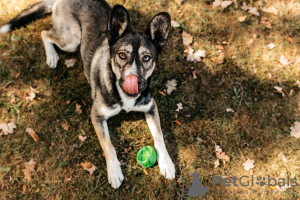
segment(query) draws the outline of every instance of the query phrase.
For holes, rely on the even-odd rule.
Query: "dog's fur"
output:
[[[152,85],[152,73],[157,63],[158,55],[166,43],[170,28],[170,17],[168,13],[163,12],[158,14],[152,19],[144,32],[133,31],[130,26],[130,22],[129,15],[125,8],[119,5],[112,8],[103,0],[45,0],[35,4],[22,12],[0,29],[0,33],[9,32],[34,20],[46,13],[52,12],[53,28],[48,31],[42,31],[41,35],[44,43],[47,59],[46,61],[50,68],[56,68],[59,58],[54,47],[54,44],[64,51],[71,52],[75,52],[79,44],[84,67],[84,72],[87,79],[91,86],[91,93],[93,101],[91,112],[91,119],[105,155],[109,182],[113,188],[118,188],[124,179],[115,149],[110,140],[107,124],[107,119],[117,114],[122,110],[144,112],[149,127],[154,139],[154,145],[158,153],[158,162],[160,169],[160,173],[167,179],[175,179],[175,167],[166,149],[160,124],[158,110],[155,102],[150,93],[150,89]],[[124,87],[124,80],[127,75],[136,75],[138,78],[138,93],[126,93]]]

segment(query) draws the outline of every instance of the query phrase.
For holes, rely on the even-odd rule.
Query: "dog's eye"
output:
[[[147,55],[146,54],[143,58],[143,61],[146,62],[150,61],[151,57]]]
[[[126,59],[126,54],[122,52],[121,52],[118,54],[119,58],[124,59],[122,60]]]

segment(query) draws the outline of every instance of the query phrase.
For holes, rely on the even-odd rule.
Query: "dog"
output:
[[[153,17],[144,32],[132,30],[128,12],[123,6],[117,5],[112,8],[108,3],[103,0],[44,0],[33,5],[19,14],[5,25],[0,28],[0,34],[10,32],[35,20],[47,13],[52,13],[53,27],[48,31],[42,31],[41,35],[45,48],[47,65],[51,68],[56,68],[59,58],[54,45],[67,52],[75,52],[80,45],[80,51],[83,63],[85,76],[91,87],[91,94],[93,101],[91,112],[91,120],[105,156],[107,168],[108,182],[115,189],[119,188],[124,179],[114,146],[111,142],[107,124],[107,120],[111,117],[118,114],[121,110],[144,112],[151,133],[154,139],[154,146],[158,154],[158,163],[161,175],[170,180],[175,179],[175,167],[167,151],[163,138],[157,106],[150,93],[152,85],[153,71],[157,64],[159,55],[167,42],[171,23],[170,15],[164,11]]]

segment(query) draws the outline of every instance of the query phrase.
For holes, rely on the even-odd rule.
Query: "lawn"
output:
[[[90,111],[92,103],[89,85],[85,78],[79,51],[71,54],[59,51],[60,61],[57,69],[50,69],[45,63],[45,53],[40,34],[42,30],[51,29],[51,19],[49,15],[11,33],[0,35],[0,123],[14,122],[17,127],[12,134],[0,135],[0,199],[179,199],[183,197],[191,184],[193,172],[197,172],[203,185],[210,188],[205,197],[191,197],[191,199],[300,199],[300,140],[290,135],[291,127],[296,121],[300,121],[300,86],[297,82],[300,78],[300,3],[296,0],[254,0],[245,2],[258,10],[259,16],[243,9],[243,1],[237,0],[227,8],[213,7],[213,0],[187,0],[180,4],[173,0],[109,0],[110,5],[123,4],[129,11],[134,29],[144,30],[152,17],[163,10],[169,12],[173,20],[179,23],[181,27],[171,28],[169,40],[159,59],[159,64],[155,71],[153,94],[158,106],[166,145],[176,169],[176,179],[171,181],[164,179],[159,173],[158,164],[145,170],[136,162],[136,154],[143,145],[153,145],[152,136],[142,113],[124,112],[112,118],[108,122],[112,142],[116,149],[125,179],[120,188],[115,190],[108,185],[105,159],[90,119]],[[8,0],[0,2],[0,25],[4,24],[37,0]],[[194,50],[205,50],[207,56],[200,62],[188,62],[182,38],[183,31],[192,35],[194,39],[190,47]],[[213,187],[213,177],[231,178],[254,175],[254,184],[249,186],[217,184]],[[277,180],[291,178],[297,179],[298,186],[285,189],[267,185],[261,186],[255,183],[264,179],[268,182],[268,176]],[[24,164],[32,159],[37,162],[30,183],[23,175]],[[219,160],[220,164],[215,167],[216,156],[216,145],[220,146],[225,154],[229,156],[229,161]],[[166,83],[173,79],[178,80],[177,88],[170,94],[166,94]],[[87,161],[96,166],[95,172],[91,175],[79,164]],[[26,128],[32,128],[40,138],[37,142],[26,132]],[[243,165],[248,159],[255,160],[253,169],[246,170]],[[27,100],[31,91],[30,86],[39,92],[33,100]],[[73,67],[67,68],[64,61],[73,58],[77,60]],[[273,6],[279,13],[268,13],[264,9]],[[289,64],[281,64],[280,59],[283,54]],[[221,52],[226,58],[218,65]],[[182,104],[183,110],[176,111],[178,103]],[[78,140],[80,135],[88,137],[85,141]],[[76,109],[76,104],[81,106],[81,115]],[[268,46],[271,42],[276,46],[272,49]],[[282,88],[281,94],[274,86]],[[63,128],[61,124],[68,124],[68,128]],[[226,112],[229,107],[234,112]],[[239,21],[243,15],[246,19]]]

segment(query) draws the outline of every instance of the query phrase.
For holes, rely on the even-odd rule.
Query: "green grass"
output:
[[[182,192],[181,178],[188,182],[192,181],[191,173],[197,171],[203,184],[211,188],[205,199],[299,199],[300,193],[299,187],[290,188],[284,193],[275,194],[270,187],[226,187],[220,184],[213,187],[212,176],[239,177],[246,175],[280,177],[289,175],[300,180],[300,140],[290,136],[290,127],[295,121],[299,121],[299,89],[295,83],[300,80],[299,65],[300,22],[299,17],[299,4],[296,0],[284,1],[285,6],[278,0],[271,2],[279,11],[277,16],[261,12],[263,17],[267,17],[271,21],[272,29],[268,31],[260,22],[260,17],[252,17],[245,11],[233,6],[223,10],[211,8],[211,1],[187,1],[180,7],[175,1],[151,0],[146,2],[134,0],[129,1],[115,0],[111,4],[123,4],[129,10],[134,28],[144,30],[152,16],[161,11],[168,11],[173,19],[181,23],[181,28],[171,29],[169,41],[160,58],[160,63],[155,72],[153,94],[158,106],[166,145],[176,168],[176,179],[172,181],[167,180],[160,176],[157,164],[147,170],[148,176],[136,162],[136,154],[143,145],[153,145],[153,140],[142,113],[121,113],[108,121],[111,138],[121,162],[125,180],[119,190],[112,189],[108,183],[104,156],[89,116],[92,103],[89,85],[85,79],[79,52],[70,54],[59,51],[60,61],[58,69],[49,69],[45,62],[45,52],[40,36],[42,30],[51,28],[51,18],[48,16],[12,33],[0,35],[0,123],[14,122],[18,125],[13,135],[0,136],[0,167],[10,167],[9,172],[0,172],[0,199],[180,199]],[[194,64],[186,61],[181,36],[182,30],[192,34],[197,45],[193,44],[193,49],[206,49],[207,56],[203,62]],[[0,24],[2,25],[35,0],[26,0],[16,7],[13,1],[0,2]],[[32,158],[38,163],[30,184],[23,177],[24,162],[28,162]],[[214,141],[232,159],[224,165],[221,161],[219,167],[213,168],[216,159]],[[217,65],[211,60],[218,55],[216,47],[226,40],[229,44],[224,46],[225,64]],[[178,89],[165,97],[158,92],[165,90],[166,81],[174,78],[178,81]],[[31,86],[41,91],[32,102],[25,101],[24,94]],[[97,168],[93,175],[83,170],[79,163],[86,161],[92,162]],[[279,65],[280,54],[294,63],[278,71],[273,72]],[[255,167],[250,172],[244,170],[243,164],[248,158],[255,160]],[[182,102],[184,109],[179,112],[177,120],[181,122],[181,126],[174,124],[176,104]],[[40,138],[37,143],[24,131],[28,127],[32,127]],[[73,68],[67,69],[63,64],[65,59],[76,58],[77,62]],[[272,4],[266,1],[251,1],[259,10]],[[282,87],[286,98],[275,92],[274,86]],[[82,106],[83,113],[80,115],[75,111],[76,103]],[[247,22],[239,23],[237,19],[243,15],[247,15]],[[78,134],[89,136],[84,143],[78,139]],[[266,46],[272,41],[277,47],[271,51]],[[60,125],[65,122],[71,126],[66,132]],[[285,164],[281,159],[279,153],[284,154],[289,161]],[[24,184],[28,187],[28,193],[22,194],[22,188]],[[231,108],[237,112],[228,114],[225,108]],[[253,193],[253,191],[269,191],[269,194]],[[193,79],[192,72],[196,73],[198,79]],[[294,95],[289,95],[290,89],[294,89]],[[292,43],[288,42],[287,37],[294,39]],[[191,199],[203,199],[201,196]],[[245,192],[240,195],[237,190]],[[9,83],[6,88],[1,88]]]

